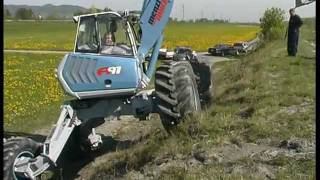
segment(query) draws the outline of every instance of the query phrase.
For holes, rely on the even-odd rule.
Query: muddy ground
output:
[[[194,143],[192,152],[188,155],[178,154],[174,155],[167,154],[145,163],[145,165],[140,167],[140,171],[126,171],[120,176],[113,176],[113,177],[101,175],[98,179],[159,179],[160,174],[173,168],[181,168],[187,171],[192,171],[196,169],[207,167],[213,165],[220,165],[224,167],[226,172],[245,174],[250,174],[257,179],[275,179],[275,173],[282,167],[276,162],[280,159],[287,158],[291,161],[307,160],[315,158],[315,142],[311,142],[305,139],[290,139],[277,142],[270,139],[260,139],[257,144],[251,143],[243,143],[240,141],[229,142],[215,147],[207,148],[199,147]],[[97,128],[97,132],[103,135],[104,144],[100,152],[89,154],[81,159],[66,161],[61,164],[61,176],[65,179],[76,179],[80,180],[91,179],[95,172],[95,168],[107,163],[113,163],[106,161],[113,158],[112,152],[119,150],[127,149],[136,144],[143,146],[150,133],[158,130],[161,125],[156,116],[149,121],[145,121],[139,122],[138,120],[127,118],[120,120],[115,120],[107,121],[104,125]],[[241,163],[237,163],[240,161],[252,161],[254,164]],[[116,172],[116,174],[121,174],[121,172]],[[51,178],[56,179],[57,177]]]

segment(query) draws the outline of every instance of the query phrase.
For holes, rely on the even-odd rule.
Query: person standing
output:
[[[303,22],[299,16],[295,14],[295,9],[293,8],[289,10],[290,16],[290,18],[288,28],[288,38],[287,47],[288,55],[291,56],[296,56],[297,52],[299,37],[299,29],[303,24]]]

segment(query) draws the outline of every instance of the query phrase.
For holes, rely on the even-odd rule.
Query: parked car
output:
[[[165,59],[167,51],[167,49],[160,49],[159,52],[158,58],[161,59]]]
[[[233,48],[238,50],[239,53],[247,53],[250,49],[249,48],[249,44],[246,42],[238,42],[233,44]]]
[[[197,55],[195,51],[194,51],[189,47],[185,47],[179,46],[177,47],[176,47],[174,51],[173,60],[192,60],[197,59]]]
[[[239,53],[240,52],[236,49],[235,49],[231,46],[227,44],[218,44],[213,47],[208,49],[208,53],[212,55],[224,56],[227,55],[238,55]]]
[[[168,51],[168,49],[163,48],[159,50],[159,53],[158,58],[164,60],[168,59],[172,59],[174,54],[174,52],[172,51]]]

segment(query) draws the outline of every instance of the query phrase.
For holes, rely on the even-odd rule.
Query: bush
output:
[[[34,16],[34,15],[33,11],[30,9],[23,8],[19,8],[16,12],[15,17],[17,19],[28,20],[36,18]]]
[[[279,8],[274,8],[274,7],[270,9],[267,9],[264,13],[263,17],[260,20],[262,31],[262,32],[266,39],[270,40],[279,39],[284,34],[285,28],[285,21],[284,23],[285,17],[285,11]]]

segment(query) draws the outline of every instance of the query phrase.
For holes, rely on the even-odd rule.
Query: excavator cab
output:
[[[78,99],[82,99],[117,96],[131,96],[136,93],[141,81],[142,74],[140,66],[140,61],[137,57],[138,50],[132,26],[129,22],[127,16],[114,12],[104,12],[102,13],[90,14],[79,16],[74,18],[78,25],[74,51],[66,55],[59,66],[57,76],[65,91],[70,95]]]
[[[80,21],[78,27],[78,31],[76,39],[75,47],[74,51],[82,53],[96,53],[104,55],[127,56],[133,56],[136,51],[135,42],[135,37],[131,35],[132,31],[131,27],[127,20],[123,18],[118,14],[109,12],[93,15],[88,15],[80,17]]]

